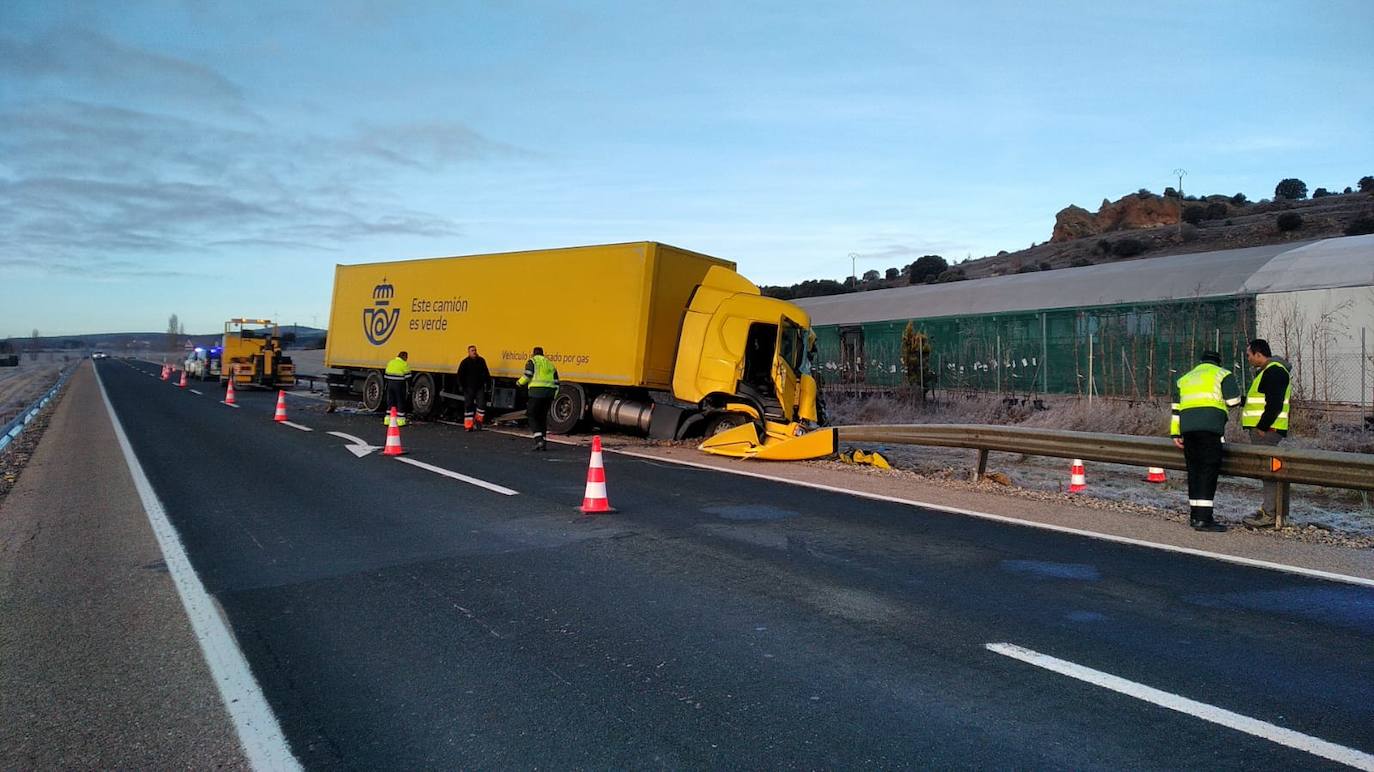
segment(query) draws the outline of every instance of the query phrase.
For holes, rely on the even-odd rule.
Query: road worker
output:
[[[1229,416],[1228,409],[1241,403],[1240,387],[1230,372],[1220,366],[1220,353],[1213,351],[1203,351],[1200,363],[1177,380],[1170,429],[1174,444],[1184,451],[1187,470],[1190,513],[1190,526],[1197,531],[1218,532],[1226,530],[1225,526],[1215,521],[1213,516],[1214,498],[1223,452],[1223,437]]]
[[[533,451],[546,451],[547,414],[559,386],[559,380],[557,370],[551,361],[545,357],[542,347],[537,346],[532,349],[532,355],[525,365],[524,374],[517,382],[518,386],[528,386],[527,417],[536,442]]]
[[[1256,445],[1276,446],[1286,437],[1289,425],[1291,390],[1290,369],[1287,362],[1273,355],[1269,343],[1263,339],[1254,339],[1247,346],[1247,362],[1257,370],[1245,399],[1241,419],[1241,426],[1248,431],[1249,442]],[[1272,480],[1264,480],[1261,507],[1256,513],[1242,521],[1247,526],[1259,528],[1274,527],[1278,508],[1278,483]]]
[[[411,371],[408,361],[408,351],[401,351],[397,356],[387,363],[384,374],[385,396],[384,410],[387,415],[384,419],[384,424],[389,424],[389,414],[392,407],[396,408],[398,412],[398,425],[406,425],[406,417],[407,386]]]
[[[468,432],[483,429],[485,418],[486,391],[491,378],[487,363],[479,354],[475,345],[470,345],[467,350],[467,355],[458,366],[457,377],[464,397],[464,429]]]

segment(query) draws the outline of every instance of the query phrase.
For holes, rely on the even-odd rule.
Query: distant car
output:
[[[91,356],[92,359],[103,359],[108,358],[108,354],[102,351],[94,351]]]

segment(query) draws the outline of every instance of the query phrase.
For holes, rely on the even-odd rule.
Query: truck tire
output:
[[[438,393],[432,374],[422,372],[415,375],[411,385],[411,415],[422,420],[428,420],[435,414],[439,402]]]
[[[362,403],[365,409],[374,412],[380,411],[383,405],[384,391],[384,380],[382,374],[378,371],[370,371],[363,384]]]
[[[548,416],[548,430],[554,433],[570,434],[584,418],[587,403],[583,389],[578,384],[561,383],[550,406]]]
[[[707,419],[703,436],[708,438],[751,422],[751,418],[746,414],[738,412],[721,412]]]

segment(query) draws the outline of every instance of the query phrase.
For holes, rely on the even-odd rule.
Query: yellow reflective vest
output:
[[[1292,387],[1291,382],[1291,374],[1284,362],[1272,358],[1255,376],[1249,388],[1242,413],[1241,424],[1243,428],[1257,428],[1266,407],[1266,396],[1259,390],[1261,381],[1266,371],[1272,367],[1279,367],[1290,374],[1290,379],[1284,393],[1282,407],[1269,429],[1287,431],[1289,424],[1290,402]]]
[[[387,363],[385,370],[385,378],[395,380],[402,380],[411,372],[407,361],[399,357],[395,357]]]
[[[528,385],[530,389],[546,388],[551,389],[557,388],[559,384],[557,371],[552,362],[542,355],[536,355],[527,361],[524,375],[517,381],[517,385],[522,386]]]
[[[1181,436],[1182,432],[1203,431],[1224,434],[1228,408],[1240,404],[1239,388],[1229,370],[1205,361],[1179,378],[1176,383],[1176,400],[1173,404],[1170,432],[1170,436]]]

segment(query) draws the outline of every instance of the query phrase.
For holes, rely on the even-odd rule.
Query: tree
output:
[[[886,268],[885,279],[890,280],[895,280],[901,275],[901,271],[895,267]]]
[[[1374,192],[1374,176],[1363,176],[1358,182],[1359,190],[1361,192]]]
[[[863,278],[863,283],[870,283],[875,282],[879,279],[880,275],[877,270],[869,270],[864,273]]]
[[[1351,187],[1350,186],[1346,186],[1343,191],[1343,194],[1350,194],[1353,192]]]
[[[169,316],[165,338],[165,350],[174,352],[177,348],[177,337],[179,326],[178,315],[174,313]]]
[[[1312,194],[1312,198],[1315,199],[1325,197],[1332,195],[1327,189],[1323,187],[1318,187]]]
[[[1248,204],[1248,199],[1244,193],[1238,193],[1230,198],[1232,204],[1239,207]]]
[[[1296,212],[1284,212],[1278,216],[1276,223],[1278,230],[1282,232],[1288,232],[1297,230],[1302,228],[1304,223],[1302,216]]]
[[[1219,201],[1215,201],[1208,204],[1206,208],[1206,219],[1219,219],[1225,217],[1229,211],[1227,205]]]
[[[906,380],[909,385],[915,387],[914,393],[918,401],[925,403],[927,393],[934,388],[937,378],[932,355],[932,348],[929,338],[925,333],[916,331],[913,322],[909,321],[904,330],[901,342],[901,356]]]
[[[33,328],[31,336],[30,355],[30,360],[36,360],[40,346],[40,332],[37,328]]]
[[[1280,181],[1275,189],[1275,198],[1291,200],[1299,200],[1307,197],[1308,191],[1306,184],[1298,178],[1287,178]]]
[[[950,267],[942,256],[935,255],[924,255],[911,264],[909,272],[909,280],[911,284],[928,283]]]
[[[1205,208],[1199,205],[1193,204],[1184,208],[1181,215],[1181,219],[1185,222],[1195,225],[1207,217]]]
[[[1165,188],[1163,194],[1164,197],[1173,198],[1180,198],[1180,194],[1178,192],[1174,187],[1170,186]]]

